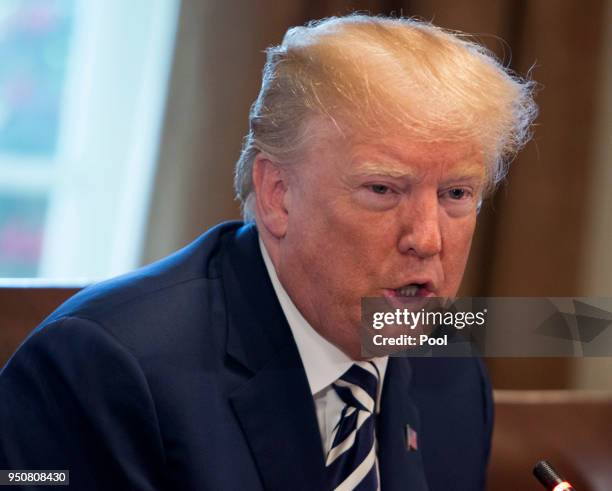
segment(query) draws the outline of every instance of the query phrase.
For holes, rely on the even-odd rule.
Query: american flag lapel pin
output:
[[[406,448],[407,451],[417,451],[418,449],[417,437],[417,433],[411,426],[407,424],[405,428]]]

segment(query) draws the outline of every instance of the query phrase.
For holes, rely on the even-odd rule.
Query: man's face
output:
[[[413,143],[400,136],[374,142],[345,141],[330,127],[318,126],[318,134],[301,161],[291,168],[285,199],[288,214],[287,231],[280,243],[278,271],[280,279],[301,313],[321,335],[354,358],[360,357],[360,309],[362,297],[401,296],[409,294],[451,297],[457,293],[466,263],[476,222],[477,208],[484,180],[484,161],[472,145],[453,143]]]

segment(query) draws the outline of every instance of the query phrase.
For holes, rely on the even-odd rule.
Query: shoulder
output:
[[[100,317],[113,310],[121,309],[128,305],[152,298],[162,292],[167,293],[187,283],[199,280],[214,279],[220,276],[220,270],[217,258],[224,239],[240,228],[242,222],[225,222],[209,230],[187,246],[160,260],[129,273],[89,286],[69,299],[48,317],[42,324],[54,321],[63,316]]]
[[[88,331],[101,329],[137,356],[142,356],[153,350],[162,348],[175,336],[182,334],[184,343],[189,343],[194,324],[201,324],[210,313],[211,304],[218,300],[221,274],[220,257],[223,251],[223,244],[242,227],[242,222],[226,222],[213,228],[182,249],[156,262],[132,272],[88,287],[66,301],[38,326],[33,335],[49,330],[49,335],[55,336],[61,331],[71,331],[71,336],[89,336]]]
[[[130,465],[139,469],[143,479],[157,480],[157,469],[162,469],[165,459],[158,419],[158,402],[166,395],[174,401],[175,375],[185,370],[186,364],[219,357],[223,343],[214,337],[224,330],[213,327],[222,325],[222,298],[220,258],[225,244],[243,224],[236,222],[216,227],[182,250],[156,263],[129,274],[90,287],[68,300],[31,333],[0,373],[0,465],[25,468],[49,467],[82,469],[83,475],[71,475],[75,482],[92,484],[87,469],[98,479],[105,474],[118,480]],[[111,462],[122,468],[108,470]],[[82,486],[92,490],[104,485]]]

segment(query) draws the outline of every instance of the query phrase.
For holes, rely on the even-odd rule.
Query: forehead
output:
[[[478,177],[484,177],[485,169],[483,157],[476,145],[459,142],[418,142],[399,138],[383,140],[376,142],[348,144],[347,153],[347,171],[353,173],[384,174],[393,177],[410,177],[417,178],[425,174],[432,173],[457,174]]]
[[[368,131],[347,133],[327,118],[311,118],[306,125],[307,144],[302,147],[300,160],[308,162],[309,173],[326,174],[333,173],[337,175],[383,174],[392,177],[410,177],[416,179],[435,176],[446,179],[468,177],[476,179],[484,183],[488,174],[481,146],[471,141],[440,141],[428,142],[417,140],[404,132],[389,133],[383,137],[375,137]]]

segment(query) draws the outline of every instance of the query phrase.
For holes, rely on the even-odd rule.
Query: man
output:
[[[534,111],[529,84],[511,76],[478,46],[431,25],[410,20],[349,15],[289,30],[280,46],[269,49],[261,92],[251,111],[249,133],[236,171],[236,186],[247,223],[221,223],[181,251],[135,273],[85,289],[57,310],[23,344],[0,375],[0,469],[69,469],[73,489],[290,490],[365,489],[400,490],[484,489],[492,425],[491,387],[478,359],[362,359],[359,338],[361,297],[418,295],[455,296],[462,277],[481,200],[504,175],[504,165],[524,142]]]

